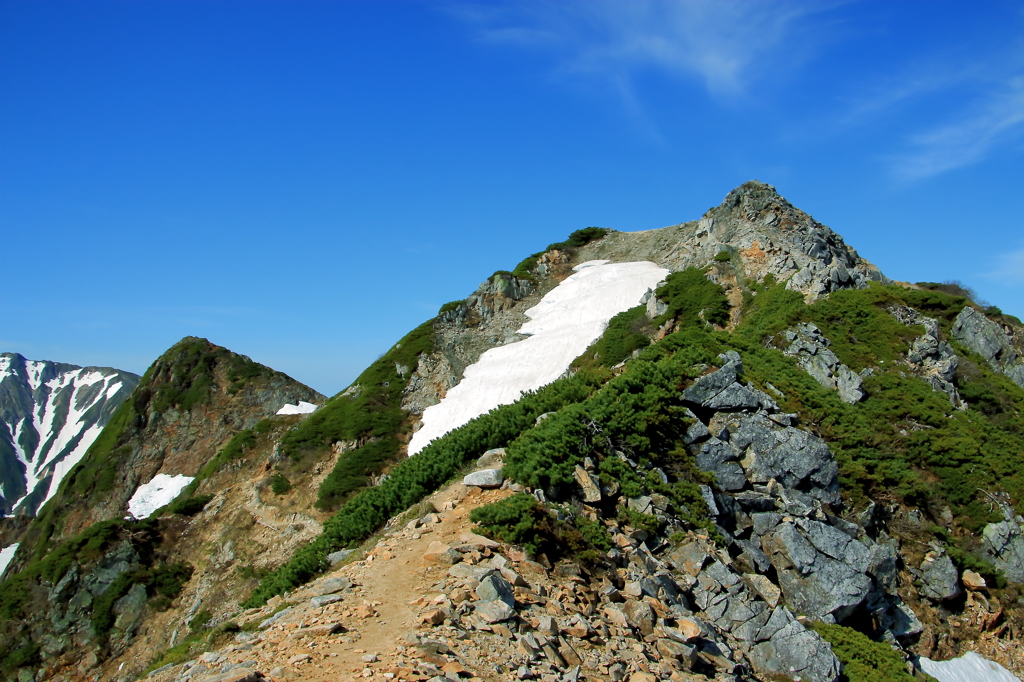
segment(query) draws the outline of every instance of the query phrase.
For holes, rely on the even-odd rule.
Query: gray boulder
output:
[[[915,309],[905,306],[892,306],[887,309],[902,325],[919,325],[925,328],[925,333],[913,341],[906,357],[907,364],[929,383],[935,391],[947,393],[953,407],[966,410],[966,405],[963,401],[954,383],[959,363],[958,357],[948,342],[940,341],[940,334],[937,320],[923,315]]]
[[[722,368],[700,378],[691,386],[683,392],[683,400],[693,404],[702,405],[716,396],[729,386],[737,382],[742,368],[742,363],[738,354],[733,351]]]
[[[699,451],[696,456],[696,462],[698,467],[715,475],[718,485],[725,490],[740,490],[746,486],[747,480],[742,467],[736,460],[738,456],[734,448],[718,439],[713,437],[699,446]]]
[[[514,598],[513,589],[510,583],[504,578],[497,574],[493,573],[483,578],[475,591],[478,597],[482,601],[490,601],[497,600],[503,602],[509,606],[514,608]]]
[[[477,466],[484,468],[500,468],[505,456],[505,448],[496,448],[488,450],[477,459]]]
[[[484,488],[496,488],[501,486],[504,481],[504,477],[499,469],[483,469],[466,475],[463,480],[463,484],[467,486],[474,486]]]
[[[789,621],[774,633],[770,639],[759,643],[752,647],[749,653],[749,659],[755,671],[765,676],[778,675],[810,682],[836,682],[839,678],[841,666],[828,643],[816,633],[807,629],[789,615]],[[777,609],[775,613],[784,612],[784,609]]]
[[[310,593],[314,596],[320,596],[332,594],[346,589],[352,586],[352,581],[346,577],[329,577],[314,584],[310,589]]]
[[[146,587],[140,583],[135,583],[126,595],[117,600],[114,604],[113,612],[116,616],[114,627],[119,630],[126,633],[134,633],[140,622],[147,602],[147,594]]]
[[[355,552],[355,549],[344,549],[328,554],[326,558],[333,565],[340,563],[345,560]]]
[[[954,321],[951,331],[953,336],[971,350],[979,354],[996,370],[1002,372],[1019,385],[1024,387],[1024,362],[1018,352],[1011,343],[1011,338],[1000,326],[972,307],[966,306]]]
[[[958,572],[951,559],[943,552],[928,552],[920,567],[921,575],[921,593],[928,598],[936,602],[955,598],[962,593]]]
[[[864,601],[872,588],[872,581],[864,572],[870,554],[866,547],[844,535],[851,544],[845,546],[849,555],[837,559],[817,549],[814,543],[794,523],[784,522],[762,538],[763,549],[776,569],[779,584],[788,605],[794,610],[814,618],[833,617],[837,620],[842,620]],[[825,536],[818,527],[825,524],[817,524],[813,532],[817,541],[823,545],[838,540],[836,536]],[[834,549],[839,544],[827,544]]]
[[[765,418],[761,424],[749,423],[762,432],[749,440],[746,476],[752,483],[768,483],[772,478],[787,488],[803,490],[816,499],[829,503],[839,502],[838,465],[824,441],[810,433],[791,427],[779,427]]]

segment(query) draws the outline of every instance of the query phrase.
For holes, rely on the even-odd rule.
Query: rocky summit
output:
[[[959,284],[894,282],[850,247],[838,234],[784,200],[771,185],[748,181],[697,220],[635,234],[588,227],[490,276],[467,299],[451,302],[385,352],[346,389],[331,398],[205,340],[188,337],[155,361],[43,505],[6,522],[10,565],[0,589],[0,673],[12,680],[203,682],[331,680],[752,681],[854,682],[929,679],[952,682],[968,667],[986,681],[1024,674],[1024,327],[1017,318],[976,302]],[[310,414],[280,409],[300,401],[318,406]]]

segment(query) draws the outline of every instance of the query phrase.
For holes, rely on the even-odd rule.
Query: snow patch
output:
[[[166,474],[157,474],[150,482],[140,486],[129,500],[128,511],[131,516],[139,520],[147,518],[156,510],[174,500],[178,495],[194,478],[182,475],[171,476]]]
[[[611,263],[602,260],[586,262],[575,267],[573,273],[524,314],[530,319],[519,330],[520,334],[531,335],[528,339],[485,351],[477,362],[466,369],[463,380],[449,391],[442,401],[424,410],[422,427],[413,435],[409,445],[409,455],[415,454],[433,440],[498,406],[513,403],[525,392],[535,390],[559,378],[576,358],[603,333],[612,317],[637,305],[648,290],[655,288],[670,272],[651,262]]]
[[[2,577],[7,567],[13,558],[20,543],[15,543],[0,550],[0,577]]]
[[[45,363],[40,361],[27,361],[24,365],[28,382],[30,389],[34,392],[38,390],[42,384],[41,381],[41,376],[45,368]]]
[[[278,415],[310,414],[317,409],[317,405],[300,400],[297,405],[290,404],[286,404],[275,413]]]
[[[919,658],[920,667],[927,674],[942,682],[1020,682],[1020,678],[1015,676],[999,664],[988,660],[974,652],[970,652],[961,657],[942,662],[933,661],[923,656]]]

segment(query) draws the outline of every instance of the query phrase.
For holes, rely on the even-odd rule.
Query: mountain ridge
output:
[[[2,667],[70,679],[132,680],[155,669],[154,680],[306,678],[343,674],[423,680],[446,672],[498,680],[514,669],[521,679],[760,680],[787,678],[835,682],[842,670],[855,682],[866,664],[896,681],[920,655],[944,659],[974,649],[1018,671],[1024,612],[1017,601],[1024,578],[1024,529],[1015,513],[1024,495],[1018,452],[1024,445],[1024,392],[1017,383],[1020,325],[936,284],[896,285],[836,234],[784,200],[772,186],[750,181],[698,220],[634,234],[589,227],[495,275],[394,345],[353,383],[310,415],[251,417],[189,461],[197,477],[171,505],[143,522],[115,520],[111,503],[89,518],[36,520],[34,561],[5,584],[0,604],[5,623],[27,603],[50,604],[47,623],[26,641],[27,659],[1,649]],[[526,314],[588,263],[640,261],[669,269],[667,278],[610,319],[602,336],[554,382],[469,420],[406,459],[405,449],[425,417],[486,353],[521,341]],[[132,396],[140,427],[165,414],[219,414],[203,400],[233,385],[226,363],[216,373],[196,372],[181,348],[177,372],[166,363],[146,376],[165,378]],[[364,602],[360,582],[381,581],[394,571],[412,573],[439,596],[380,608],[421,624],[405,634],[368,626],[380,604]],[[492,541],[441,536],[414,565],[405,553],[437,524],[464,523],[467,514]],[[353,646],[386,646],[388,664],[368,654],[354,670]],[[120,499],[134,487],[125,475],[113,497]],[[112,429],[110,452],[123,444]],[[85,461],[78,475],[94,479]]]

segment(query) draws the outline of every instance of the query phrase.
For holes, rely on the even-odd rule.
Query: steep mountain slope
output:
[[[116,599],[127,598],[134,604],[148,592],[166,602],[178,594],[193,572],[192,566],[173,554],[172,545],[154,522],[124,520],[132,498],[162,474],[187,480],[208,475],[204,466],[239,434],[253,435],[252,429],[270,419],[286,404],[302,401],[320,403],[324,396],[280,373],[199,338],[188,337],[171,348],[148,369],[129,398],[115,412],[106,427],[25,531],[7,575],[15,573],[0,592],[7,636],[0,644],[4,666],[35,657],[40,650],[56,656],[75,646],[77,658],[92,650],[93,657],[123,647],[136,631],[110,615]],[[175,510],[194,515],[210,497],[195,506]],[[58,623],[52,631],[40,624]],[[63,578],[54,589],[52,579]]]
[[[89,367],[84,368],[64,363],[28,360],[17,353],[0,353],[0,513],[31,515],[48,499],[54,495],[63,477],[83,456],[121,403],[126,399],[140,379],[137,375],[112,368]]]
[[[282,374],[202,339],[189,336],[171,348],[148,369],[128,400],[119,409],[78,466],[71,471],[52,502],[43,509],[26,539],[38,543],[43,537],[52,540],[66,539],[99,521],[123,517],[132,494],[159,474],[194,476],[234,434],[273,414],[287,403],[323,401],[322,395]]]
[[[295,679],[477,677],[482,679],[655,680],[907,680],[920,655],[943,660],[973,650],[1019,673],[1024,669],[1024,522],[1017,514],[1024,496],[1024,390],[1017,383],[1022,333],[1019,319],[981,308],[949,286],[896,284],[768,186],[751,181],[698,221],[636,234],[589,228],[491,277],[466,300],[453,302],[393,346],[350,386],[311,414],[238,418],[245,374],[255,392],[267,376],[191,338],[160,359],[30,529],[14,575],[0,589],[4,633],[0,668],[23,677],[130,681],[156,668],[155,682],[217,680]],[[195,477],[171,505],[144,520],[118,520],[134,490],[158,473]],[[623,273],[644,273],[638,286]]]

